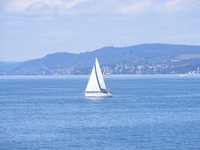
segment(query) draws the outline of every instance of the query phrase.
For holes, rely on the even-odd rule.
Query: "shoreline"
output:
[[[113,74],[111,75],[103,75],[105,79],[106,78],[153,78],[170,77],[200,77],[200,74],[137,74],[139,75],[131,74]],[[57,79],[55,78],[66,79],[80,78],[84,78],[88,79],[90,75],[7,75],[3,76],[0,76],[0,79],[53,79],[51,78]]]

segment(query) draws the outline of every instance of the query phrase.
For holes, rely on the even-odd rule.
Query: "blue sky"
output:
[[[200,0],[0,0],[0,61],[22,61],[42,57],[49,53],[64,52],[77,53],[95,50],[107,46],[111,46],[120,47],[140,44],[145,43],[166,43],[177,44],[200,45]]]

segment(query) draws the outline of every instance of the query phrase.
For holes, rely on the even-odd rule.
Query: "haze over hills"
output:
[[[95,61],[95,57],[98,58],[104,74],[173,74],[200,73],[200,46],[185,45],[163,44],[143,44],[139,45],[126,47],[106,47],[92,51],[93,52],[86,52],[78,54],[68,53],[64,52],[60,53],[50,54],[42,58],[22,62],[14,63],[4,62],[0,62],[0,74],[3,75],[56,75],[79,74],[90,74],[93,65]]]

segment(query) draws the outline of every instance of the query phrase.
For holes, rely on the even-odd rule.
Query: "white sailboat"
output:
[[[91,97],[95,98],[104,97],[112,97],[112,93],[109,91],[107,89],[102,75],[99,63],[97,58],[96,57],[95,65],[93,67],[92,72],[89,79],[85,92],[85,97]]]

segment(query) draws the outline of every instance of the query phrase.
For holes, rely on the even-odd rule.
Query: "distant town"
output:
[[[102,69],[103,74],[108,74],[106,75],[113,74],[200,74],[200,67],[195,68],[197,69],[193,69],[195,70],[184,69],[190,66],[190,64],[172,65],[163,64],[145,65],[141,65],[137,66],[124,64],[125,65],[117,65],[113,68],[104,66]]]

